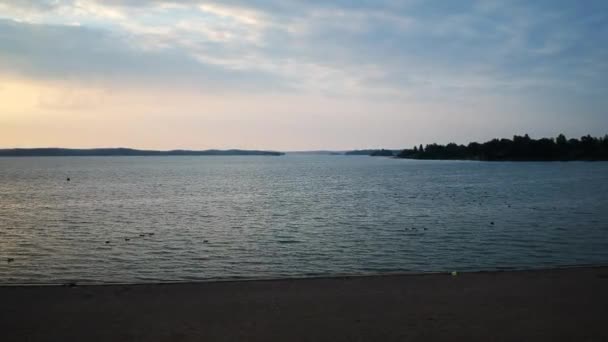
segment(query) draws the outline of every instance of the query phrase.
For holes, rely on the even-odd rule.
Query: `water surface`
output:
[[[415,271],[488,270],[608,263],[608,162],[535,163],[505,162],[416,161],[366,157],[288,155],[281,157],[102,157],[0,158],[0,283],[141,282],[242,278],[260,278]]]

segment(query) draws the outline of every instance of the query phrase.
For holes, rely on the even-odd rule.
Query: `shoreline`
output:
[[[436,273],[243,281],[225,281],[163,284],[59,286],[0,286],[0,327],[3,341],[83,341],[130,341],[134,340],[175,341],[286,341],[399,341],[403,340],[426,341],[516,341],[523,340],[546,341],[608,341],[605,319],[608,315],[608,266],[594,266],[538,270],[466,272],[454,276],[444,273]]]
[[[433,275],[451,275],[451,271],[396,271],[394,272],[362,273],[360,274],[353,273],[335,274],[303,275],[280,277],[256,278],[252,277],[212,278],[196,280],[164,280],[145,282],[80,282],[76,281],[57,283],[8,283],[4,284],[0,283],[0,289],[10,287],[77,287],[118,286],[134,286],[157,285],[191,285],[213,283],[256,282],[290,281],[311,280],[321,280],[363,278],[390,277],[418,276]],[[531,272],[561,270],[585,268],[608,268],[608,263],[603,264],[579,264],[530,268],[500,267],[496,269],[478,270],[453,270],[459,274],[478,274],[493,273],[516,272]]]

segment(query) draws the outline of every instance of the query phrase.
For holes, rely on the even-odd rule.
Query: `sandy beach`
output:
[[[0,341],[318,341],[608,341],[608,266],[534,271],[464,273],[454,277],[447,274],[432,274],[276,280],[143,285],[0,287]]]

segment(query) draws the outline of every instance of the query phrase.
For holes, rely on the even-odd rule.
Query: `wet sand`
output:
[[[608,267],[534,271],[466,273],[455,277],[445,274],[432,274],[311,279],[193,283],[189,284],[50,287],[0,287],[0,341],[321,341],[608,341]]]

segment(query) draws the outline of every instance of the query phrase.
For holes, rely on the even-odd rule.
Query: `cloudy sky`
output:
[[[562,132],[572,136],[608,134],[608,0],[467,1],[387,0],[229,0],[225,1],[103,0],[0,0],[0,147],[60,146],[64,147],[207,148],[251,148],[285,150],[366,148],[371,147],[403,148],[422,143],[465,142],[528,133],[535,137],[552,136]]]

